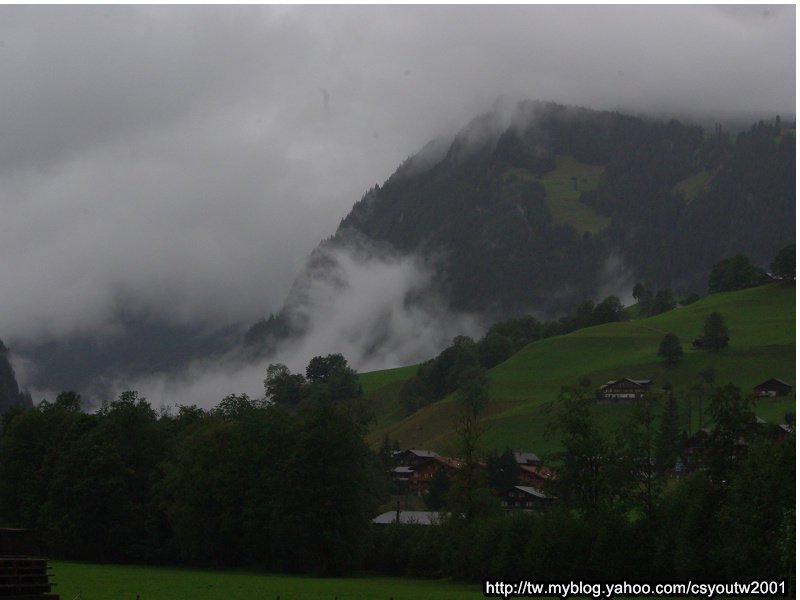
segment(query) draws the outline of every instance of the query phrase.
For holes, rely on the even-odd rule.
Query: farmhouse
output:
[[[791,385],[779,379],[771,378],[754,387],[753,389],[756,396],[761,397],[769,397],[786,396],[793,390]]]
[[[622,378],[621,379],[608,382],[600,388],[603,398],[610,400],[630,400],[642,398],[649,390],[653,383],[652,380]]]
[[[460,467],[461,463],[454,459],[442,456],[433,451],[425,450],[410,449],[396,455],[396,459],[399,464],[392,472],[393,478],[396,482],[404,482],[408,484],[409,490],[419,492],[429,489],[437,472],[444,470],[446,473],[450,474]]]
[[[502,509],[507,511],[516,510],[532,511],[537,510],[541,510],[550,505],[552,499],[536,488],[529,486],[514,486],[501,495],[501,505]]]

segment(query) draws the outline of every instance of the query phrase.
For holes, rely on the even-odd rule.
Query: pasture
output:
[[[693,429],[699,425],[699,406],[691,395],[691,388],[702,382],[697,374],[709,368],[714,368],[716,386],[731,382],[748,394],[753,386],[770,377],[778,377],[795,386],[795,289],[779,283],[745,290],[711,295],[695,303],[650,318],[605,324],[534,342],[490,371],[490,405],[484,423],[486,430],[482,440],[487,449],[502,451],[506,446],[546,453],[558,450],[561,441],[552,431],[551,410],[562,386],[575,387],[584,375],[591,382],[590,393],[607,381],[624,377],[653,379],[656,391],[669,383],[675,391],[687,422],[690,417]],[[370,440],[378,444],[386,432],[404,447],[426,448],[448,453],[457,449],[454,433],[455,409],[452,399],[448,398],[424,408],[408,417],[403,416],[397,401],[398,383],[370,394],[381,417]],[[729,347],[719,352],[692,350],[692,338],[701,334],[705,317],[717,310],[725,317],[731,338]],[[783,422],[785,413],[795,411],[794,393],[787,397],[758,400],[755,414],[771,422]],[[685,355],[679,365],[667,366],[656,356],[660,340],[668,332],[676,333],[682,344]],[[597,420],[610,429],[619,424],[630,411],[630,406],[601,404],[595,410]]]
[[[62,600],[72,600],[78,596],[81,600],[182,600],[310,600],[467,600],[483,598],[480,583],[466,584],[447,581],[378,577],[322,578],[270,574],[246,571],[230,571],[148,566],[108,565],[51,561],[55,590]]]

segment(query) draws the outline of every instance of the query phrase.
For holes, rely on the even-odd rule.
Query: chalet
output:
[[[451,474],[461,466],[460,462],[448,457],[444,457],[432,451],[411,449],[397,454],[396,461],[401,464],[392,471],[393,480],[400,483],[406,483],[411,491],[421,492],[429,489],[437,473],[441,471]]]
[[[771,378],[754,387],[753,389],[756,396],[761,397],[769,397],[786,396],[793,390],[791,385],[779,379]]]
[[[553,474],[546,467],[527,465],[520,465],[519,470],[518,479],[521,483],[539,488],[543,487],[553,480]]]
[[[503,510],[510,511],[515,510],[532,511],[545,509],[551,504],[553,499],[534,487],[528,486],[514,486],[501,495],[501,506]]]
[[[405,466],[397,466],[392,471],[392,477],[393,481],[403,483],[408,483],[413,473],[413,469],[409,467]]]
[[[398,523],[406,525],[420,525],[427,526],[439,524],[442,518],[442,513],[434,511],[388,511],[374,518],[372,522],[377,525],[388,525],[394,523]]]
[[[619,380],[609,381],[600,388],[603,398],[607,400],[633,400],[642,398],[650,389],[653,383],[652,380],[634,379],[625,378]]]
[[[435,477],[439,471],[443,471],[451,476],[461,465],[458,461],[445,457],[440,456],[435,459],[426,462],[414,468],[409,478],[409,489],[418,492],[428,490],[431,486]]]
[[[409,467],[413,469],[420,465],[433,459],[440,458],[440,455],[435,452],[428,450],[409,449],[395,454],[395,460],[397,464]]]

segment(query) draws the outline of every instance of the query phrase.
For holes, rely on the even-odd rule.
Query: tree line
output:
[[[556,499],[551,509],[539,514],[502,515],[496,493],[515,482],[509,453],[489,457],[481,468],[480,417],[488,399],[486,378],[476,370],[455,393],[460,420],[455,424],[463,464],[440,497],[444,523],[436,527],[370,525],[380,503],[387,498],[389,478],[380,458],[364,441],[368,417],[357,399],[333,400],[323,392],[292,407],[232,394],[208,411],[191,405],[157,412],[135,392],[125,392],[93,414],[82,412],[79,395],[69,391],[32,409],[14,408],[3,414],[0,436],[0,523],[36,531],[45,551],[53,557],[78,560],[222,566],[256,566],[276,571],[333,575],[362,570],[393,574],[466,578],[629,579],[786,577],[794,568],[794,434],[778,442],[773,426],[756,425],[752,399],[731,385],[703,391],[712,427],[699,453],[690,456],[676,398],[669,393],[661,405],[649,399],[636,404],[616,433],[599,429],[591,399],[574,390],[564,390],[552,407],[552,426],[560,433],[562,450],[548,461],[555,475],[545,492]],[[675,479],[675,464],[683,465],[682,475]]]
[[[365,417],[352,402],[331,400],[323,394],[292,409],[242,395],[227,397],[209,411],[191,405],[158,412],[132,390],[106,403],[95,413],[82,412],[79,395],[69,391],[32,409],[14,408],[3,414],[0,438],[0,524],[27,528],[36,533],[44,551],[57,558],[105,562],[170,563],[222,566],[254,565],[274,570],[332,575],[349,571],[361,564],[369,524],[385,492],[385,476],[376,455],[364,442]]]

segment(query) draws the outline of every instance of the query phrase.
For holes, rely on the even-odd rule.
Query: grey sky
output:
[[[455,131],[502,96],[674,115],[747,114],[793,118],[795,106],[795,6],[392,6],[237,6],[0,6],[0,280],[0,337],[9,343],[94,330],[114,331],[116,311],[122,306],[181,322],[251,321],[278,308],[309,251],[332,232],[353,203],[372,185],[383,182],[400,162],[438,134]]]

